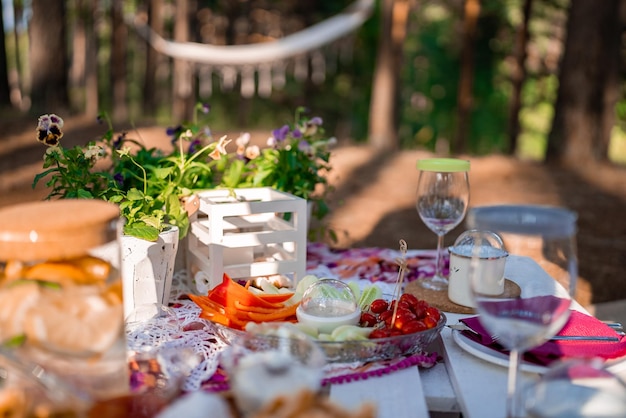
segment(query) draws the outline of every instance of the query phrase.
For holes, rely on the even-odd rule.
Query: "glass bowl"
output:
[[[433,328],[415,333],[375,339],[343,341],[329,341],[315,340],[326,356],[326,362],[331,363],[367,362],[386,360],[419,353],[423,353],[440,333],[447,320],[445,314],[440,312],[441,317],[437,325]],[[231,328],[217,323],[212,323],[219,337],[223,339],[226,343],[232,345],[241,344],[242,341],[249,340],[249,333]],[[280,345],[286,339],[273,335],[255,334],[254,339],[257,344],[266,344],[270,346]],[[293,349],[298,351],[298,344],[294,341]]]

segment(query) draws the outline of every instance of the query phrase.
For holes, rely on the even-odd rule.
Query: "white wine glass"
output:
[[[573,212],[561,208],[528,206],[519,206],[512,210],[499,212],[489,225],[502,236],[506,245],[506,237],[514,236],[516,240],[536,249],[538,253],[532,257],[537,263],[525,263],[526,259],[511,260],[514,253],[510,251],[507,263],[516,262],[520,271],[515,280],[522,290],[521,297],[508,299],[500,295],[488,294],[480,290],[485,286],[486,275],[481,274],[480,262],[484,260],[486,241],[479,235],[475,239],[469,271],[470,286],[479,321],[495,340],[509,351],[509,364],[507,383],[506,416],[510,418],[523,416],[522,402],[519,387],[519,371],[523,353],[545,342],[558,333],[568,320],[577,277],[576,216]],[[484,234],[493,232],[483,230]]]
[[[420,283],[423,287],[434,290],[446,290],[448,285],[448,279],[443,273],[444,236],[461,223],[465,216],[469,201],[469,186],[468,173],[470,166],[469,161],[451,158],[432,158],[419,160],[416,167],[420,170],[417,188],[416,208],[421,219],[427,227],[437,235],[436,271],[433,277],[421,280]]]

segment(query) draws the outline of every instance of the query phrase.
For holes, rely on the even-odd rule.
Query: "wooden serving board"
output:
[[[475,309],[457,304],[453,302],[449,299],[447,289],[439,291],[425,288],[420,285],[418,281],[413,281],[405,286],[404,292],[413,294],[419,299],[427,301],[430,305],[435,307],[444,312],[449,312],[463,314],[471,314],[475,313]],[[511,280],[505,278],[505,282],[504,291],[501,297],[512,298],[518,298],[521,294],[521,289],[516,283]]]

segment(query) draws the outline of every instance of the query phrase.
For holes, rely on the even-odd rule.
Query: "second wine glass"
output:
[[[433,278],[420,280],[420,284],[424,287],[433,290],[446,290],[448,285],[448,279],[443,273],[443,252],[444,236],[461,223],[465,216],[469,201],[469,186],[468,173],[470,166],[470,161],[450,158],[432,158],[419,160],[416,165],[420,172],[418,181],[416,206],[418,214],[426,226],[438,236],[437,246],[436,269]]]
[[[526,263],[522,258],[517,258],[517,266],[524,266],[515,279],[522,290],[521,297],[512,299],[486,293],[482,290],[488,277],[481,273],[480,264],[485,258],[486,249],[489,245],[482,236],[476,235],[469,271],[470,285],[480,323],[498,343],[509,350],[509,368],[507,384],[507,418],[523,416],[519,391],[519,371],[523,353],[545,342],[557,333],[566,323],[570,314],[570,305],[573,299],[577,275],[576,228],[576,214],[562,208],[521,206],[497,212],[496,220],[490,223],[491,228],[506,237],[513,238],[537,249],[537,253],[532,257],[537,264]],[[545,258],[546,262],[539,265],[539,257]],[[507,264],[512,261],[510,255]]]

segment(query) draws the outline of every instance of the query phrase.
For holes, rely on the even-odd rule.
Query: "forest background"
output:
[[[214,132],[268,132],[292,120],[295,107],[303,105],[322,118],[327,132],[337,137],[340,144],[363,144],[373,151],[373,160],[350,177],[351,185],[337,201],[345,201],[386,164],[399,164],[389,154],[401,150],[412,168],[417,155],[466,155],[502,164],[482,165],[493,199],[506,196],[521,203],[558,202],[579,211],[581,273],[592,281],[595,302],[626,298],[626,281],[617,280],[626,268],[626,222],[622,219],[626,194],[626,99],[624,93],[626,0],[372,0],[374,6],[366,22],[351,34],[307,53],[297,54],[272,66],[270,85],[262,83],[261,67],[239,67],[176,59],[155,51],[139,33],[135,22],[145,22],[166,40],[219,45],[241,45],[267,42],[289,36],[342,13],[354,1],[344,0],[297,1],[291,0],[2,0],[0,65],[0,181],[4,194],[24,184],[9,181],[9,174],[41,160],[41,150],[34,142],[24,146],[21,134],[34,132],[37,115],[54,112],[81,127],[79,140],[87,142],[103,131],[95,122],[98,112],[108,112],[118,129],[171,126],[190,119],[197,101],[211,104],[210,125]],[[380,221],[370,236],[346,244],[396,246],[397,236],[418,225],[414,208],[393,211],[394,221]],[[545,174],[560,181],[562,201],[536,198],[534,188],[546,185]],[[473,165],[472,201],[479,202],[488,189],[473,187],[481,177],[480,167]],[[336,159],[338,172],[357,162],[362,149]],[[412,181],[400,167],[392,187],[406,193],[398,184]],[[352,219],[364,220],[337,212],[336,221],[349,228]],[[390,184],[383,185],[377,199],[389,200]],[[428,247],[435,245],[431,232],[423,232]],[[404,196],[394,203],[404,205]],[[573,168],[587,172],[574,174]]]

